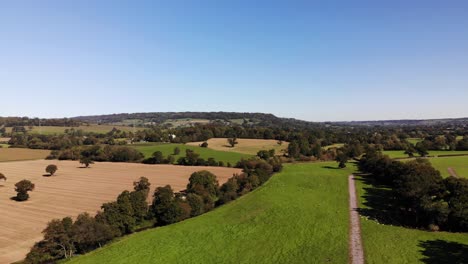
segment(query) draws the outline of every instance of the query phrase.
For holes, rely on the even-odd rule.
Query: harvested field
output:
[[[12,138],[6,137],[0,137],[0,143],[8,143],[8,141]]]
[[[2,147],[4,148],[0,148],[0,162],[7,161],[31,160],[43,159],[49,155],[51,151],[47,150],[38,150],[34,149],[18,148],[10,148]]]
[[[4,162],[0,164],[0,170],[8,179],[6,183],[0,182],[0,222],[3,226],[0,230],[0,263],[8,263],[21,260],[26,254],[34,243],[42,239],[41,232],[50,220],[67,216],[76,216],[82,212],[88,212],[94,214],[104,202],[115,200],[118,194],[124,190],[132,190],[134,181],[143,176],[149,179],[153,191],[155,187],[170,184],[174,190],[179,191],[185,188],[191,173],[201,170],[208,170],[217,175],[220,184],[225,182],[234,173],[239,173],[239,169],[216,167],[199,167],[164,165],[148,165],[132,163],[111,163],[107,162],[94,164],[89,168],[80,168],[77,161],[57,161],[37,160],[32,161]],[[35,185],[35,190],[30,193],[31,199],[25,202],[16,202],[9,199],[17,194],[14,191],[14,184],[23,179],[31,180]],[[53,163],[59,167],[56,175],[49,177],[43,177],[45,166]]]
[[[238,143],[235,147],[231,147],[228,145],[227,138],[212,138],[207,141],[208,145],[208,148],[216,150],[242,153],[247,154],[256,155],[259,150],[266,150],[275,149],[276,154],[281,154],[281,151],[288,148],[288,142],[283,142],[282,145],[279,145],[277,140],[255,139],[237,139]],[[192,143],[187,143],[187,145],[198,146],[203,142],[190,142]]]

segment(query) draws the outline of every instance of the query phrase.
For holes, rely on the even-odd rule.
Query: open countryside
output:
[[[0,10],[0,85],[1,92],[0,127],[0,264],[435,264],[468,264],[468,1],[128,1],[3,1]]]
[[[109,163],[94,163],[91,168],[82,168],[77,162],[67,161],[53,161],[59,167],[55,176],[44,176],[44,169],[51,161],[38,160],[36,161],[12,162],[5,162],[0,165],[2,173],[9,176],[5,183],[0,183],[0,212],[0,222],[8,224],[9,228],[1,228],[0,233],[0,263],[8,263],[21,260],[35,243],[40,240],[42,236],[41,232],[51,219],[77,215],[82,212],[87,212],[94,214],[104,202],[109,202],[125,189],[131,188],[134,181],[143,176],[148,178],[152,186],[152,192],[155,187],[168,184],[178,191],[186,188],[190,174],[196,171],[206,169],[214,173],[221,184],[235,173],[240,173],[238,169],[212,167],[199,167],[164,165],[155,166],[139,164]],[[13,184],[22,179],[28,179],[35,183],[35,189],[31,194],[31,200],[20,204],[9,199],[15,195]]]

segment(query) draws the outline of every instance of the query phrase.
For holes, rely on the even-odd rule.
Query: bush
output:
[[[29,195],[28,192],[34,190],[35,186],[31,181],[27,180],[23,180],[15,184],[15,191],[17,192],[16,201],[25,201],[29,199]]]
[[[51,164],[47,166],[45,170],[46,172],[50,174],[50,176],[54,175],[55,173],[58,169],[58,167],[56,165],[52,164]]]

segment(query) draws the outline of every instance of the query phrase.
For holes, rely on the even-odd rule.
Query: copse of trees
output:
[[[27,180],[21,180],[15,184],[15,190],[17,193],[17,194],[15,198],[16,201],[25,201],[29,199],[29,195],[28,192],[34,190],[35,186],[31,181]]]
[[[371,152],[362,157],[358,163],[358,167],[361,171],[370,175],[377,183],[386,185],[391,189],[389,201],[394,201],[389,205],[391,210],[387,212],[387,219],[394,219],[400,224],[416,227],[422,227],[434,230],[443,230],[459,232],[468,232],[468,179],[451,177],[443,179],[439,172],[432,167],[428,160],[424,159],[418,159],[407,162],[396,161],[378,152]]]

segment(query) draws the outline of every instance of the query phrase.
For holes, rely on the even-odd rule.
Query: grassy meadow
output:
[[[434,167],[439,170],[444,177],[448,177],[450,175],[447,169],[449,168],[449,167],[454,169],[458,177],[463,177],[468,178],[468,156],[456,156],[452,157],[447,157],[429,158],[429,160],[433,166]]]
[[[179,155],[174,155],[176,160],[180,157],[185,156],[186,149],[192,150],[199,154],[201,158],[206,159],[210,158],[214,158],[218,161],[222,161],[225,163],[229,162],[234,166],[237,162],[243,158],[248,158],[252,156],[247,154],[232,152],[219,151],[207,148],[204,148],[196,146],[192,146],[183,144],[165,143],[146,143],[140,144],[129,145],[130,147],[134,147],[145,155],[145,157],[149,157],[156,151],[161,151],[165,157],[174,153],[174,150],[177,146],[181,150]]]
[[[122,238],[116,242],[83,256],[73,259],[70,263],[237,263],[348,263],[348,206],[347,177],[349,170],[339,170],[326,167],[337,165],[333,163],[310,163],[308,164],[287,164],[282,172],[275,175],[263,186],[235,201],[206,214],[172,225],[145,231]]]

